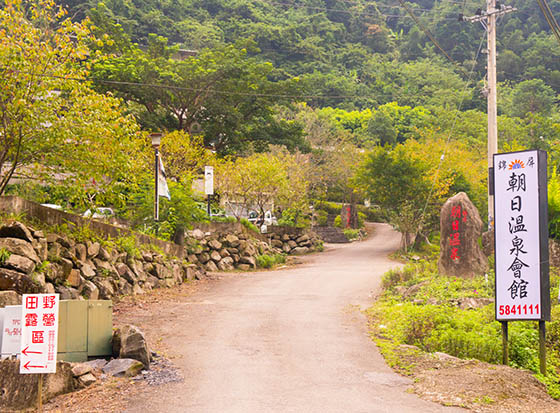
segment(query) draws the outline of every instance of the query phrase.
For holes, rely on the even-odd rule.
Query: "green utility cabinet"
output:
[[[58,360],[74,362],[87,361],[89,357],[103,357],[112,355],[112,300],[60,300],[59,312],[58,353]]]

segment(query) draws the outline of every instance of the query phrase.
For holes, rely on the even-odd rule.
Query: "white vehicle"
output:
[[[59,205],[53,204],[43,203],[45,204],[40,204],[43,206],[54,209],[59,210],[63,210],[63,207]]]
[[[257,224],[269,226],[274,225],[278,225],[277,219],[272,213],[270,210],[267,210],[264,215],[264,219],[255,211],[251,211],[249,212],[248,221],[252,223]]]
[[[95,208],[93,211],[89,209],[84,212],[83,217],[87,218],[100,219],[112,217],[116,214],[114,212],[111,208],[105,207],[98,207],[100,208]]]

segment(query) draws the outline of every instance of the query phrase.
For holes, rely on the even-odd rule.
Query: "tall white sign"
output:
[[[205,166],[205,195],[213,195],[214,193],[214,171],[212,166]]]
[[[495,224],[496,315],[496,320],[543,320],[549,317],[549,304],[543,297],[549,295],[548,289],[548,262],[548,253],[542,244],[547,242],[546,195],[546,153],[537,150],[494,155]]]
[[[23,296],[21,321],[22,325],[20,368],[20,374],[54,373],[56,372],[59,311],[59,294],[30,294]]]

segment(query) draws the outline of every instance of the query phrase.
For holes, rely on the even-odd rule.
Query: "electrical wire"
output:
[[[366,95],[325,95],[303,94],[284,94],[262,93],[246,92],[228,91],[216,89],[207,89],[168,85],[155,83],[146,83],[121,81],[93,78],[81,78],[47,74],[39,74],[0,66],[0,71],[11,73],[25,74],[40,77],[64,80],[68,81],[100,83],[117,86],[124,86],[143,87],[155,89],[162,89],[178,91],[197,92],[206,92],[226,96],[240,96],[259,97],[280,98],[297,100],[298,99],[358,99],[377,98],[385,100],[402,98],[403,97],[426,97],[425,93],[412,94],[408,93],[393,93],[385,95],[381,94],[374,96],[370,94]]]
[[[461,72],[468,78],[469,75],[462,66],[449,55],[440,45],[426,26],[422,24],[413,12],[403,0],[399,0],[399,1],[416,23],[437,48],[445,55],[448,60],[458,67]]]
[[[536,0],[547,22],[558,41],[560,44],[560,28],[555,18],[546,0]]]
[[[417,230],[417,234],[420,233],[427,208],[432,198],[436,183],[438,179],[442,164],[445,159],[451,138],[454,130],[465,99],[464,95],[470,85],[478,59],[481,53],[484,42],[486,38],[487,32],[485,31],[480,43],[473,62],[463,93],[463,97],[460,103],[453,121],[445,144],[444,149],[439,161],[429,194],[421,214]]]

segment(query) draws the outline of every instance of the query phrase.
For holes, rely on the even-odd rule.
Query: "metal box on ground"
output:
[[[74,362],[87,361],[88,357],[95,357],[110,356],[112,352],[112,300],[89,300],[85,301],[75,300],[60,300],[59,317],[60,317],[58,339],[58,359],[61,360]]]

